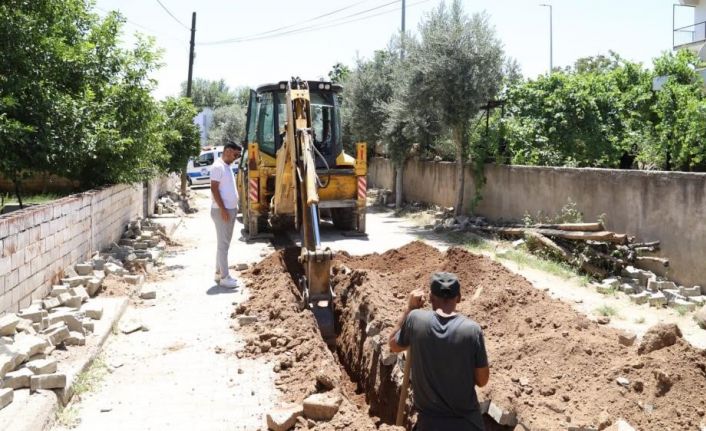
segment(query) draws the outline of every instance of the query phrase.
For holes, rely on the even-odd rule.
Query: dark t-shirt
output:
[[[397,344],[403,347],[409,347],[412,359],[411,368],[411,377],[415,407],[420,413],[420,429],[452,429],[462,431],[482,430],[483,426],[475,386],[475,369],[487,367],[488,363],[482,330],[477,323],[461,315],[443,317],[433,311],[416,309],[410,312],[396,338]],[[439,428],[450,426],[452,422],[454,428]]]

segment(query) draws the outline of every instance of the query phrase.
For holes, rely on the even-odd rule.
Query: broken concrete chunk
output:
[[[688,311],[686,312],[691,312],[696,310],[697,305],[693,302],[688,301],[681,299],[676,299],[670,303],[670,307],[677,309],[682,309]]]
[[[650,306],[653,306],[657,307],[662,306],[667,304],[667,297],[661,292],[657,292],[651,294],[648,299]]]
[[[122,266],[118,266],[118,265],[112,262],[107,262],[104,267],[104,270],[106,274],[122,275],[126,272]]]
[[[619,334],[618,338],[619,342],[621,345],[629,347],[633,345],[636,339],[636,334],[632,334],[624,333],[623,334]]]
[[[83,321],[84,332],[87,333],[93,333],[95,329],[95,325],[93,321]]]
[[[88,300],[89,296],[88,292],[87,291],[84,287],[80,286],[81,287],[71,288],[69,289],[69,293],[80,298],[82,302],[86,302]]]
[[[518,425],[517,424],[516,412],[507,411],[497,404],[491,401],[488,407],[488,415],[494,419],[496,423],[501,425],[514,426]]]
[[[141,330],[143,328],[143,324],[137,320],[131,319],[124,322],[121,322],[120,327],[121,332],[125,334],[130,334],[137,331]]]
[[[246,263],[237,263],[234,267],[235,270],[238,271],[243,271],[248,269],[248,264]]]
[[[41,323],[43,317],[46,317],[48,314],[46,310],[34,308],[30,307],[22,310],[16,315],[21,318],[30,320],[34,323]]]
[[[305,417],[315,420],[323,420],[327,421],[333,418],[337,412],[342,402],[342,397],[338,394],[328,392],[326,393],[319,393],[311,395],[304,400],[303,405],[303,412]]]
[[[660,282],[659,282],[655,279],[653,280],[649,280],[647,284],[647,290],[651,292],[658,292],[660,289]]]
[[[14,395],[14,390],[10,388],[3,388],[5,389],[0,389],[0,409],[2,409],[8,405],[13,401]]]
[[[106,262],[104,259],[100,258],[95,258],[91,261],[93,268],[93,270],[97,270],[102,271]]]
[[[157,298],[156,297],[156,291],[155,287],[150,285],[150,286],[145,285],[141,288],[139,297],[146,300],[153,299]]]
[[[69,287],[76,287],[82,285],[84,282],[84,278],[81,276],[74,276],[76,277],[65,278],[61,280],[62,284],[69,285]]]
[[[50,374],[56,372],[57,368],[57,361],[53,359],[49,358],[50,359],[44,359],[34,360],[27,362],[25,366],[36,375],[43,374]]]
[[[632,294],[637,293],[637,287],[631,284],[626,283],[622,283],[619,290],[627,294]]]
[[[635,294],[629,295],[631,301],[637,304],[644,304],[648,302],[650,297],[650,293],[649,293],[645,291]]]
[[[88,317],[95,320],[100,320],[102,316],[103,312],[103,306],[99,303],[95,301],[90,301],[92,302],[88,302],[82,306],[81,311]]]
[[[15,338],[14,347],[20,352],[29,357],[44,353],[45,349],[49,346],[49,342],[40,336],[25,334],[18,334]]]
[[[620,280],[614,277],[603,279],[601,284],[610,288],[614,289],[618,289],[620,285]]]
[[[27,360],[29,357],[12,344],[4,344],[0,343],[0,378],[5,376],[5,374],[16,369],[21,364]]]
[[[679,289],[679,293],[683,296],[688,298],[689,297],[700,296],[701,294],[701,289],[699,286],[689,287],[681,286]]]
[[[41,389],[58,389],[66,387],[66,374],[45,374],[43,375],[35,375],[30,378],[30,388],[31,392]]]
[[[21,319],[14,313],[10,313],[0,317],[0,336],[10,336],[15,335],[17,326]]]
[[[139,286],[143,284],[144,280],[144,276],[142,274],[138,274],[136,275],[127,275],[123,276],[123,280],[127,283],[133,285]]]
[[[70,332],[70,336],[64,340],[64,344],[68,346],[73,346],[77,345],[80,346],[85,345],[86,340],[84,334],[79,332],[71,331]]]
[[[83,333],[83,328],[82,323],[76,316],[74,312],[57,312],[49,315],[49,321],[50,325],[56,324],[58,322],[64,322],[70,331],[74,331]]]
[[[91,297],[95,296],[101,287],[102,283],[100,279],[96,278],[91,278],[87,283],[87,294]]]
[[[93,265],[88,263],[79,263],[81,264],[76,264],[74,268],[77,273],[79,276],[83,276],[92,275],[92,271],[94,270]]]
[[[47,310],[51,310],[61,305],[60,300],[56,298],[48,298],[44,300],[43,301],[43,308]]]
[[[47,339],[52,346],[56,346],[62,342],[71,335],[67,326],[61,322],[64,326],[57,327],[50,330],[45,330]]]
[[[294,405],[290,407],[280,407],[269,412],[266,417],[268,429],[274,431],[288,431],[296,424],[297,420],[304,413],[301,405]]]
[[[2,388],[9,388],[14,389],[29,388],[30,386],[30,379],[34,374],[30,369],[26,368],[21,368],[17,370],[7,373],[2,381]]]
[[[67,285],[53,285],[50,294],[50,296],[54,297],[58,297],[60,294],[67,293],[70,287]]]
[[[706,329],[706,307],[705,305],[694,314],[694,318],[697,323],[702,329]]]
[[[255,316],[239,316],[238,318],[238,322],[240,326],[245,326],[256,323],[257,321],[257,317]]]
[[[76,309],[80,308],[81,305],[83,301],[81,297],[77,296],[70,296],[64,303],[65,306]]]

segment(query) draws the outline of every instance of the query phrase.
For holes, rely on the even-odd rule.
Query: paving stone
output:
[[[621,291],[627,294],[632,294],[637,293],[637,287],[631,284],[625,283],[624,283],[620,285],[620,291]]]
[[[24,362],[28,359],[28,356],[20,351],[13,345],[0,343],[0,377],[4,377],[6,373],[10,372],[16,369]]]
[[[130,334],[138,331],[142,329],[143,329],[143,324],[137,320],[131,319],[120,323],[120,330],[125,334]]]
[[[81,297],[79,296],[75,296],[71,295],[64,303],[64,305],[71,308],[76,309],[80,308],[83,301]]]
[[[49,314],[46,310],[33,308],[27,308],[22,310],[18,313],[18,317],[30,320],[34,323],[41,323],[43,317],[45,317]]]
[[[79,276],[83,276],[92,275],[92,271],[94,270],[93,265],[89,263],[82,263],[80,264],[76,264],[74,268],[77,273]]]
[[[679,293],[683,296],[688,298],[689,297],[700,296],[701,294],[701,288],[698,286],[690,287],[680,286],[679,289]]]
[[[507,411],[497,404],[491,401],[488,407],[488,415],[495,420],[495,422],[501,425],[513,426],[517,425],[516,413],[514,412]]]
[[[656,280],[649,280],[647,283],[647,290],[651,292],[658,292],[660,289],[660,282],[655,279]]]
[[[677,309],[684,309],[688,312],[691,312],[696,310],[697,306],[695,303],[680,299],[676,299],[673,301],[669,303],[670,307]]]
[[[123,276],[123,280],[127,283],[133,285],[140,286],[144,283],[144,277],[141,273],[136,275],[127,275]]]
[[[326,393],[319,393],[311,395],[304,400],[303,405],[303,413],[305,417],[315,420],[322,420],[327,421],[333,418],[337,412],[342,402],[342,397],[338,394],[328,392]]]
[[[89,299],[89,295],[87,291],[84,287],[80,286],[78,287],[69,289],[69,294],[70,292],[73,296],[77,296],[82,299],[80,301],[85,302]]]
[[[296,424],[297,418],[301,417],[303,413],[303,409],[301,405],[294,405],[290,407],[281,407],[270,411],[266,417],[268,429],[275,431],[288,431]]]
[[[45,339],[37,335],[19,334],[15,338],[14,347],[20,352],[24,354],[29,358],[38,354],[42,354],[49,346],[49,342]]]
[[[68,346],[77,346],[75,345],[81,346],[85,345],[86,340],[84,334],[79,332],[71,331],[70,332],[70,336],[64,340],[64,344]]]
[[[61,312],[53,313],[49,315],[49,323],[52,325],[58,322],[64,322],[70,331],[74,331],[78,332],[83,333],[83,327],[82,322],[78,318],[75,312],[71,311],[72,312]]]
[[[118,276],[122,275],[126,273],[125,269],[112,262],[109,262],[105,264],[104,269],[105,273],[108,274],[118,275]]]
[[[68,291],[59,295],[58,295],[56,299],[58,299],[61,305],[65,305],[67,301],[69,301],[71,298],[72,296],[71,295]]]
[[[85,332],[86,333],[93,333],[95,328],[95,325],[93,321],[82,321]]]
[[[647,303],[650,297],[650,293],[644,291],[637,294],[635,294],[629,295],[631,301],[637,304],[643,304]]]
[[[104,259],[100,258],[95,258],[91,261],[93,268],[93,270],[100,270],[102,271],[104,267],[106,262]]]
[[[51,310],[61,305],[60,300],[56,298],[48,298],[44,300],[43,301],[43,308],[47,310]]]
[[[21,319],[15,314],[11,312],[0,317],[0,336],[10,336],[15,335],[17,326]]]
[[[54,297],[58,297],[59,295],[64,293],[68,293],[70,286],[66,285],[53,285],[50,294],[50,296]]]
[[[70,336],[70,332],[67,326],[61,322],[64,326],[57,327],[50,330],[45,334],[48,340],[51,345],[56,346],[62,342]]]
[[[688,297],[687,300],[696,304],[699,306],[706,304],[706,296],[702,295],[698,295],[700,296],[696,296]]]
[[[94,320],[101,320],[103,312],[103,306],[95,300],[88,302],[82,306],[81,311],[88,317]]]
[[[85,279],[81,276],[74,276],[76,277],[65,278],[61,280],[63,285],[64,284],[69,285],[69,287],[76,287],[83,284]]]
[[[32,327],[33,323],[32,321],[28,319],[20,318],[18,323],[16,327],[16,331],[19,333],[21,332],[33,334],[36,333],[35,329]]]
[[[0,409],[2,409],[8,405],[13,401],[14,395],[14,390],[10,388],[3,388],[5,389],[0,389]]]
[[[657,292],[655,293],[650,294],[648,301],[649,301],[650,306],[659,307],[667,304],[667,299],[663,292]]]
[[[66,374],[45,374],[43,375],[35,375],[30,378],[30,388],[31,392],[41,389],[58,389],[66,387]]]
[[[93,278],[87,282],[87,293],[90,297],[94,297],[98,292],[100,289],[102,285],[102,281],[97,278]]]
[[[17,370],[7,373],[2,381],[2,388],[9,388],[14,389],[29,388],[30,386],[30,379],[34,374],[30,369],[26,368],[21,368]]]
[[[629,347],[633,345],[636,339],[636,334],[622,333],[618,335],[618,340],[621,345]]]
[[[151,299],[155,299],[157,295],[155,287],[151,285],[143,285],[140,291],[140,298],[143,299],[147,300]]]
[[[35,375],[56,373],[57,367],[57,361],[54,359],[48,358],[50,359],[45,359],[33,360],[26,363],[25,367],[34,373]]]

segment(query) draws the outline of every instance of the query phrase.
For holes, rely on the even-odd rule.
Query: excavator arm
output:
[[[331,345],[335,340],[333,294],[330,284],[330,267],[333,254],[329,247],[322,248],[319,227],[319,200],[318,189],[320,183],[316,173],[314,138],[311,126],[311,110],[307,82],[293,79],[287,91],[287,111],[288,117],[285,144],[289,146],[285,151],[289,150],[295,181],[296,204],[295,223],[301,233],[302,244],[299,260],[304,268],[304,275],[300,281],[300,287],[305,305],[313,311],[324,339]]]

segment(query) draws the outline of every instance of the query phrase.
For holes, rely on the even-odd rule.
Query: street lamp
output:
[[[541,7],[548,7],[549,9],[550,27],[550,64],[549,73],[551,74],[553,70],[553,26],[552,5],[550,4],[540,4]]]

